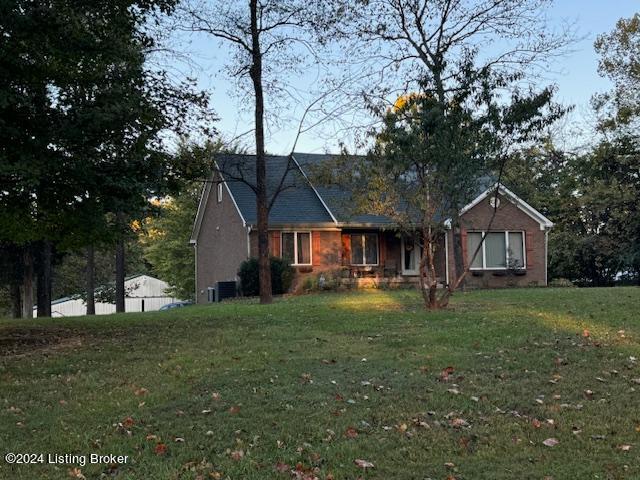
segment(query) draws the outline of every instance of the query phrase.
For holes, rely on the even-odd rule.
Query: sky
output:
[[[609,81],[598,76],[597,70],[598,58],[592,46],[598,34],[611,31],[620,18],[629,17],[640,10],[640,0],[557,0],[549,13],[552,24],[566,21],[573,22],[581,39],[564,58],[560,59],[552,70],[546,73],[543,81],[547,84],[552,83],[557,85],[557,100],[565,105],[573,105],[574,109],[559,125],[559,141],[568,143],[570,147],[575,147],[577,143],[588,142],[591,136],[589,127],[592,116],[589,104],[591,97],[596,93],[610,89]],[[253,127],[251,103],[225,69],[231,60],[229,49],[212,38],[198,37],[189,39],[189,49],[193,67],[191,74],[196,76],[199,87],[210,92],[211,104],[218,118],[215,126],[222,137],[227,141],[234,139],[251,150],[251,133],[242,135]],[[271,125],[267,133],[266,146],[269,153],[284,154],[289,152],[296,137],[300,107],[297,111],[288,112],[294,120],[277,125]],[[339,135],[328,135],[312,129],[299,137],[295,150],[301,152],[318,152],[337,151],[341,142],[347,140]],[[307,79],[303,78],[294,86],[304,92]]]

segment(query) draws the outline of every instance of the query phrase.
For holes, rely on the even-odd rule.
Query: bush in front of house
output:
[[[294,270],[289,263],[280,258],[272,257],[270,260],[271,266],[272,294],[282,294],[288,292],[292,283],[294,274]],[[240,281],[240,289],[243,296],[255,296],[259,295],[258,259],[254,257],[242,262],[238,274]]]

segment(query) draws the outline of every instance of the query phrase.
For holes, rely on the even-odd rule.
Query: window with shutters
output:
[[[525,234],[521,231],[493,231],[489,232],[477,231],[467,232],[467,260],[470,264],[470,270],[479,270],[524,269],[526,265],[525,250]],[[473,257],[477,249],[479,254]],[[484,242],[481,240],[485,234]]]
[[[281,232],[281,256],[293,265],[311,265],[312,261],[311,254],[311,232]]]

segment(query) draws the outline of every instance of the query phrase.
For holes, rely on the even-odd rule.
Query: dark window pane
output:
[[[524,268],[523,236],[522,232],[509,232],[509,268]]]
[[[378,263],[378,234],[365,234],[365,263],[373,265]]]
[[[291,232],[282,232],[282,258],[286,260],[290,263],[293,263],[294,259],[294,234]]]
[[[505,232],[489,232],[485,239],[486,263],[486,268],[502,268],[506,267],[506,257]]]
[[[298,264],[311,264],[311,248],[310,233],[297,233],[297,244]]]
[[[469,232],[467,235],[467,261],[471,260],[476,250],[480,244],[482,239],[482,233],[478,232]],[[481,247],[477,255],[469,267],[473,268],[482,268],[482,261],[483,253]]]
[[[363,257],[363,245],[362,247],[363,236],[359,234],[351,235],[351,264],[364,264]]]

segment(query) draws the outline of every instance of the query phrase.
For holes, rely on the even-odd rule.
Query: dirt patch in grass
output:
[[[32,354],[33,353],[47,353],[79,347],[86,343],[87,337],[86,335],[74,330],[65,328],[37,327],[19,328],[21,327],[12,327],[0,330],[0,357],[12,357]]]

